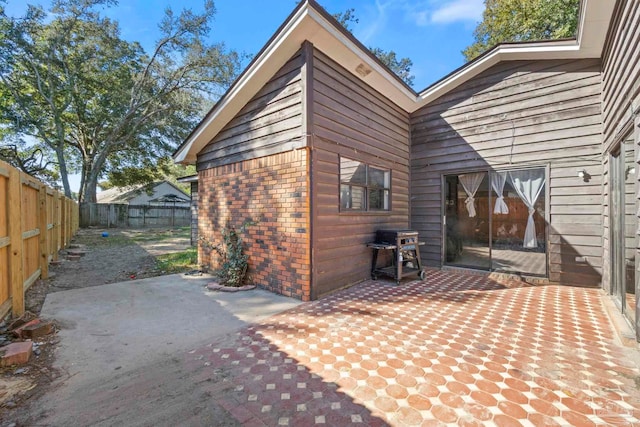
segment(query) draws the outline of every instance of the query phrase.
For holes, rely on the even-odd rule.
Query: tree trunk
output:
[[[82,198],[82,202],[96,203],[97,199],[96,195],[97,191],[98,175],[96,174],[90,173],[87,178],[85,182],[84,192]]]
[[[102,151],[90,158],[85,159],[84,163],[83,174],[84,190],[82,196],[82,202],[96,203],[97,198],[96,197],[98,180],[100,176],[107,157],[107,150],[103,149]]]
[[[68,172],[66,164],[66,160],[64,156],[64,152],[62,148],[56,147],[55,150],[60,172],[62,182],[65,196],[69,198],[72,198],[71,190],[69,185]]]

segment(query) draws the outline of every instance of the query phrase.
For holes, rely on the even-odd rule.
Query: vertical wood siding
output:
[[[549,279],[565,283],[595,286],[600,285],[602,270],[602,203],[600,82],[600,60],[554,61],[517,61],[498,64],[411,115],[412,148],[411,153],[411,227],[418,230],[427,243],[422,255],[426,265],[440,266],[442,245],[441,176],[447,173],[456,173],[466,169],[487,169],[535,165],[550,166],[549,186],[550,214],[549,239]],[[586,183],[577,177],[577,169],[586,169],[592,178]]]
[[[409,203],[409,114],[400,109],[319,51],[314,50],[312,73],[312,103],[311,107],[313,135],[312,139],[313,157],[311,186],[313,201],[312,219],[313,235],[313,286],[317,297],[370,277],[371,252],[365,245],[374,238],[375,230],[382,228],[404,228],[408,227]],[[382,213],[348,213],[339,211],[339,156],[346,157],[391,170],[392,186],[391,211]]]
[[[604,228],[603,237],[603,286],[607,291],[611,291],[610,274],[610,260],[609,199],[609,163],[608,159],[610,151],[616,145],[630,132],[638,132],[637,126],[640,125],[640,121],[636,116],[634,124],[633,104],[635,99],[636,109],[640,108],[640,1],[621,1],[616,10],[603,56],[603,75],[602,94],[603,116],[603,196],[604,200],[603,209],[603,224]],[[636,135],[636,160],[640,151],[637,146],[640,142],[640,137]],[[640,253],[636,253],[636,260],[640,259]],[[636,272],[636,279],[640,276]]]
[[[302,139],[302,99],[301,68],[305,59],[298,51],[252,99],[215,137],[197,156],[197,167],[198,171],[246,160],[280,153],[305,146],[307,141]]]

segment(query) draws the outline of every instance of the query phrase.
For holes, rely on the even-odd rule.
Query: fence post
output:
[[[48,268],[49,263],[48,256],[48,227],[47,204],[47,187],[42,183],[39,188],[39,224],[40,232],[39,241],[41,256],[40,262],[41,276],[42,280],[48,278],[49,273]]]
[[[53,260],[56,261],[60,258],[58,254],[60,246],[60,239],[59,235],[60,221],[59,209],[60,201],[60,195],[58,191],[55,190],[53,200],[53,234],[52,232],[53,240]]]
[[[23,273],[23,249],[21,211],[22,202],[21,197],[22,185],[20,172],[16,169],[10,168],[9,172],[8,191],[8,223],[10,242],[10,255],[9,259],[10,267],[10,283],[12,303],[12,312],[13,316],[18,317],[24,313],[24,295],[23,286],[24,282]]]

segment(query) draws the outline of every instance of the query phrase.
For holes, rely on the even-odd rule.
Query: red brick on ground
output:
[[[24,336],[24,330],[28,328],[37,326],[41,323],[40,319],[36,318],[36,319],[31,320],[12,330],[13,335],[19,338],[23,338]]]
[[[9,366],[26,364],[28,362],[32,352],[32,342],[16,342],[0,348],[0,367],[5,367]]]
[[[22,329],[22,337],[29,339],[36,339],[47,335],[53,332],[53,324],[50,322],[43,322],[41,321],[36,324],[30,325],[25,325]]]

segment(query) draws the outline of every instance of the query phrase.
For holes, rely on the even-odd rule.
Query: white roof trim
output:
[[[315,6],[315,2],[306,2],[287,21],[270,42],[176,152],[173,157],[177,163],[194,163],[197,155],[271,78],[300,48],[305,41],[309,41],[318,49],[351,72],[357,77],[380,92],[397,105],[409,113],[413,112],[496,64],[503,61],[522,60],[597,58],[601,56],[616,0],[582,0],[577,40],[566,40],[547,42],[500,45],[478,59],[467,64],[424,90],[417,95],[372,57],[332,22]],[[371,70],[364,78],[354,70],[361,64]]]

